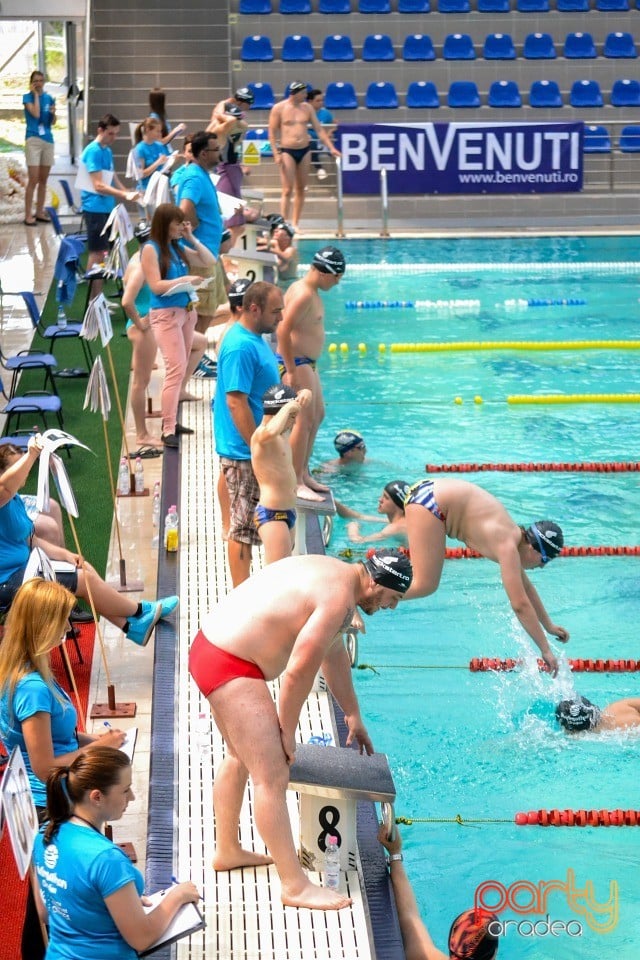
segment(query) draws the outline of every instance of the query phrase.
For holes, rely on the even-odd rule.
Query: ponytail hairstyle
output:
[[[45,847],[51,843],[61,825],[73,816],[74,806],[83,801],[92,790],[98,790],[103,794],[119,782],[121,771],[130,765],[130,760],[123,751],[104,746],[95,746],[79,754],[69,766],[59,767],[53,770],[47,779],[47,808],[50,819],[45,829],[43,836]]]

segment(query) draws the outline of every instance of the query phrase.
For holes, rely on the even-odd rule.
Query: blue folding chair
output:
[[[476,83],[472,81],[453,81],[450,85],[447,97],[448,106],[452,108],[480,108],[480,96]]]
[[[469,13],[471,9],[469,0],[438,0],[438,9],[439,13],[444,14]]]
[[[510,0],[478,0],[477,7],[478,12],[483,13],[506,13],[510,12]]]
[[[351,11],[350,0],[319,0],[319,4],[318,9],[320,14],[330,15],[341,14],[349,14]]]
[[[436,109],[440,107],[440,103],[438,93],[435,84],[429,81],[415,81],[410,83],[407,89],[406,100],[406,105],[408,108],[431,109]]]
[[[422,62],[435,60],[436,56],[432,41],[430,36],[421,34],[413,34],[407,36],[404,42],[403,49],[403,60],[408,61],[420,61]]]
[[[603,107],[604,103],[602,94],[599,83],[594,80],[585,80],[575,81],[572,85],[570,93],[570,106],[577,108],[594,108]]]
[[[330,110],[335,109],[357,109],[358,103],[354,87],[350,82],[338,82],[330,82],[327,86],[324,97],[325,107]]]
[[[53,356],[56,340],[77,339],[81,345],[83,353],[86,369],[78,368],[69,368],[58,372],[56,376],[68,378],[77,377],[83,377],[88,375],[93,365],[93,357],[89,342],[80,335],[83,323],[67,320],[66,326],[62,326],[58,323],[44,325],[34,294],[28,291],[21,291],[20,295],[24,302],[33,325],[43,339],[49,340],[49,351]]]
[[[251,110],[264,109],[271,109],[275,103],[274,93],[270,83],[266,82],[249,82],[247,85],[255,98],[250,108]]]
[[[536,108],[562,108],[562,99],[560,89],[557,82],[548,80],[538,80],[531,84],[529,100],[530,106]]]
[[[49,205],[45,210],[49,216],[54,232],[59,239],[71,239],[78,242],[83,245],[86,243],[87,239],[86,233],[80,232],[66,233],[63,227],[59,216],[55,208]]]
[[[489,60],[511,60],[516,58],[516,53],[514,44],[512,38],[509,34],[496,33],[487,35],[483,49],[483,58]]]
[[[395,60],[395,53],[392,41],[390,36],[383,34],[367,35],[363,41],[362,58],[363,61],[385,61],[387,62]]]
[[[445,38],[443,45],[443,58],[446,60],[474,60],[476,57],[474,46],[471,36],[467,34],[448,34]]]
[[[365,106],[370,109],[395,109],[399,107],[398,98],[396,90],[393,84],[387,81],[371,82],[367,89],[365,97]]]
[[[640,153],[640,126],[636,125],[627,125],[621,129],[619,140],[619,148],[622,153]]]
[[[284,38],[281,56],[282,61],[293,62],[312,62],[315,58],[312,42],[309,36],[303,35],[289,35]]]
[[[597,57],[597,51],[591,33],[576,32],[574,33],[568,33],[566,37],[563,52],[565,58],[570,59],[591,59]]]
[[[255,141],[262,157],[272,157],[273,155],[269,141],[268,129],[264,128],[255,128],[248,130],[245,136],[245,141]]]
[[[346,35],[335,34],[325,38],[322,50],[322,60],[329,62],[352,62],[355,57],[352,42],[350,37]]]
[[[608,130],[604,126],[598,125],[588,125],[584,127],[583,149],[583,153],[610,153],[612,148],[610,135]]]
[[[610,98],[611,105],[618,107],[640,107],[640,82],[634,79],[628,79],[626,78],[617,80],[613,83]]]
[[[549,33],[530,33],[525,38],[523,49],[523,55],[525,59],[552,59],[556,58],[556,52],[553,39]]]
[[[38,369],[42,371],[44,376],[43,387],[46,388],[49,384],[54,394],[57,394],[56,384],[53,378],[53,372],[57,367],[57,362],[53,354],[33,349],[25,349],[12,356],[6,356],[0,347],[0,366],[11,374],[8,396],[10,402],[15,396],[20,374],[25,371]],[[13,293],[3,292],[0,286],[0,299],[4,296],[20,296],[20,293]]]
[[[64,193],[67,206],[71,212],[77,215],[82,215],[82,208],[76,204],[69,182],[65,178],[60,178],[58,181]]]
[[[244,38],[242,44],[240,54],[240,60],[247,62],[266,62],[273,61],[274,57],[271,41],[269,37],[261,35],[254,35]]]
[[[239,14],[249,16],[256,15],[267,15],[272,13],[272,5],[271,0],[240,0],[239,7]]]
[[[604,56],[610,58],[637,58],[637,52],[634,40],[632,34],[628,32],[613,32],[608,34],[605,40],[603,51]]]
[[[492,82],[489,89],[488,96],[488,106],[495,108],[520,108],[522,105],[522,100],[518,85],[515,81],[510,81],[502,80]]]
[[[398,0],[398,12],[405,14],[426,13],[430,13],[430,0]]]
[[[603,12],[619,12],[627,11],[630,9],[628,0],[596,0],[596,10]]]
[[[280,0],[279,9],[279,13],[282,15],[306,15],[311,13],[311,5],[310,0]]]
[[[358,0],[358,12],[361,14],[389,14],[391,11],[389,0]]]
[[[62,403],[58,394],[53,395],[43,391],[29,391],[22,395],[16,396],[7,402],[2,412],[6,417],[5,430],[10,433],[12,420],[15,418],[15,429],[19,429],[21,418],[29,413],[32,420],[34,416],[41,418],[45,429],[48,429],[48,415],[55,415],[61,431],[64,427],[62,412]],[[2,394],[7,397],[3,389]]]

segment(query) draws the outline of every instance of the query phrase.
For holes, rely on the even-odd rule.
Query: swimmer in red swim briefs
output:
[[[214,781],[216,847],[213,865],[217,871],[274,862],[281,880],[281,901],[286,905],[328,910],[342,908],[352,902],[344,894],[311,883],[298,861],[286,805],[289,767],[295,756],[297,727],[300,711],[320,667],[330,689],[344,711],[348,732],[347,744],[357,743],[361,752],[374,752],[360,713],[343,636],[358,606],[366,614],[394,608],[410,586],[412,573],[409,559],[397,550],[379,550],[362,562],[352,565],[324,555],[293,556],[270,565],[229,593],[204,619],[190,651],[189,665],[193,678],[209,702],[217,726],[228,748]],[[253,782],[253,806],[257,828],[271,856],[240,848],[238,822],[248,776]],[[282,676],[277,710],[266,682]]]

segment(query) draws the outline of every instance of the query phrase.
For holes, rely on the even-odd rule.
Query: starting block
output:
[[[294,764],[291,768],[289,788],[300,793],[300,859],[304,868],[315,871],[323,871],[326,840],[330,834],[337,836],[340,851],[341,871],[354,871],[357,865],[357,802],[370,801],[385,804],[384,819],[389,822],[393,817],[393,803],[396,793],[387,758],[385,754],[360,755],[355,749],[305,744],[297,744]]]
[[[297,516],[295,532],[295,541],[293,551],[293,555],[303,555],[307,553],[306,542],[306,516],[313,515],[327,517],[333,517],[336,512],[335,502],[332,491],[330,490],[323,494],[323,499],[319,501],[314,501],[298,498],[296,500],[296,508]]]

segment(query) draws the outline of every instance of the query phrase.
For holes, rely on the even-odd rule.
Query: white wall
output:
[[[86,14],[87,0],[0,0],[0,18],[8,18],[24,20],[33,20],[40,19],[51,20],[84,18]]]

